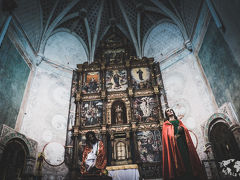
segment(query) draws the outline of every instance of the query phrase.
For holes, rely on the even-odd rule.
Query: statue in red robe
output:
[[[163,156],[163,176],[164,180],[203,180],[207,179],[205,176],[201,163],[195,148],[188,130],[183,124],[176,116],[172,109],[168,108],[165,112],[166,117],[167,121],[164,122],[162,130]]]
[[[83,152],[81,167],[80,167],[82,175],[83,174],[99,174],[105,169],[107,162],[106,155],[103,142],[97,139],[94,132],[92,131],[90,131],[86,133],[86,145]]]

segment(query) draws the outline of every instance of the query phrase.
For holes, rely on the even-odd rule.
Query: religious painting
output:
[[[151,84],[150,79],[150,73],[149,68],[145,68],[141,67],[142,68],[134,68],[131,70],[132,82],[134,88],[136,89],[149,88]]]
[[[122,61],[125,56],[125,54],[124,49],[120,48],[118,49],[110,50],[106,50],[104,53],[104,57],[106,61],[107,64],[118,64],[122,63]]]
[[[112,104],[111,113],[111,120],[112,124],[122,124],[127,123],[126,108],[124,102],[120,101],[116,101]]]
[[[82,91],[84,94],[91,93],[98,93],[100,90],[100,79],[99,72],[86,72],[82,89]]]
[[[127,83],[127,71],[125,70],[110,70],[106,72],[106,85],[107,91],[111,92],[112,91],[121,91],[126,90],[128,86]]]
[[[158,110],[157,106],[158,106],[155,98],[151,96],[149,97],[140,97],[134,98],[133,105],[134,116],[137,121],[140,122],[152,122],[157,120],[158,116]]]
[[[161,135],[160,130],[152,130],[150,131],[140,131],[136,133],[137,137],[137,141],[138,151],[140,158],[141,161],[144,162],[159,162],[161,158]]]
[[[101,100],[97,100],[95,101],[87,101],[82,103],[81,115],[82,123],[85,126],[97,125],[102,123],[103,111],[103,104]]]

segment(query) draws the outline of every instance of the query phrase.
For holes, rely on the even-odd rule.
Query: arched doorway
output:
[[[3,180],[12,180],[17,179],[22,177],[24,168],[26,164],[26,158],[29,153],[27,152],[27,148],[25,144],[22,140],[16,138],[11,140],[6,144],[6,145],[3,152],[2,158],[0,161],[0,179]]]
[[[229,130],[229,125],[226,123],[224,123],[223,119],[216,119],[212,124],[209,129],[209,140],[212,144],[214,154],[216,161],[220,162],[221,161],[231,159],[238,159],[240,158],[239,149],[236,142],[234,137],[230,129]]]

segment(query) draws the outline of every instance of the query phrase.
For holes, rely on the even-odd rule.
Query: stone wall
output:
[[[232,53],[232,52],[221,33],[217,28],[213,20],[211,20],[207,31],[201,48],[198,55],[199,57],[206,76],[213,92],[216,101],[219,107],[223,105],[226,102],[231,102],[234,106],[239,119],[240,113],[240,91],[239,93],[240,85],[240,68]]]
[[[15,128],[17,118],[21,104],[29,74],[30,69],[18,51],[6,35],[3,42],[3,43],[0,49],[0,125],[5,124],[11,127],[11,128]]]
[[[235,59],[238,63],[239,67],[240,65],[240,45],[239,47],[240,42],[240,38],[239,34],[240,30],[240,23],[239,19],[240,13],[239,8],[240,10],[240,1],[236,0],[232,0],[231,2],[222,0],[215,0],[211,2],[213,2],[213,5],[216,11],[219,16],[221,22],[223,26],[222,32],[223,30],[223,36],[230,48]]]

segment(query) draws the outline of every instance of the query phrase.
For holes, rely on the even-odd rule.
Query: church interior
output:
[[[103,143],[106,154],[106,169],[97,179],[130,180],[136,179],[163,180],[162,130],[166,117],[165,112],[169,107],[173,109],[178,119],[182,121],[188,130],[207,179],[211,180],[226,179],[239,179],[240,175],[240,23],[240,1],[207,0],[13,0],[0,0],[0,180],[54,180],[87,179],[80,171],[83,161],[83,151],[87,144],[86,133],[90,131],[95,133],[98,140]]]

